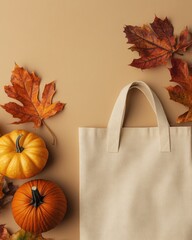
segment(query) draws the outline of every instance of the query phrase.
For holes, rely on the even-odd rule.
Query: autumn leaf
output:
[[[174,34],[174,30],[173,26],[170,21],[166,18],[162,20],[156,16],[154,20],[150,25],[143,25],[143,27],[129,25],[125,26],[124,31],[128,40],[128,44],[134,44],[129,48],[133,51],[137,51],[141,57],[138,59],[134,59],[130,65],[141,69],[145,69],[159,66],[160,65],[165,65],[172,56],[176,53],[181,54],[187,50],[192,44],[192,39],[191,34],[187,28],[181,32],[179,39]]]
[[[5,224],[1,224],[0,227],[0,240],[9,240],[10,239],[10,235],[6,227],[5,228]]]
[[[4,184],[4,177],[1,173],[0,176],[0,201],[4,196],[3,190]]]
[[[5,91],[9,97],[19,101],[21,105],[14,102],[10,102],[2,106],[3,108],[15,118],[19,118],[20,120],[14,123],[18,124],[20,123],[33,122],[35,127],[37,128],[41,126],[44,120],[48,118],[53,116],[59,112],[63,110],[65,104],[58,102],[52,103],[52,100],[55,93],[55,83],[53,82],[46,84],[43,92],[41,101],[39,100],[39,96],[40,78],[33,72],[31,73],[22,67],[15,65],[15,68],[12,73],[11,80],[12,85],[5,86]]]
[[[52,239],[47,239],[42,237],[42,235],[36,235],[29,232],[27,232],[22,229],[19,230],[19,231],[12,235],[11,234],[10,240],[50,240]]]
[[[170,73],[172,77],[171,82],[175,82],[176,84],[175,86],[171,86],[167,87],[168,93],[169,91],[170,99],[171,99],[187,107],[189,110],[184,113],[177,118],[177,123],[190,122],[192,121],[192,76],[191,71],[192,73],[192,68],[190,68],[186,62],[180,59],[174,59],[173,57],[172,62],[172,68],[170,69]]]
[[[11,182],[7,181],[9,180],[1,174],[0,175],[0,208],[2,208],[11,201],[16,190],[17,190],[17,186],[16,186]]]
[[[178,46],[177,44],[178,51],[185,52],[189,46],[190,47],[192,45],[191,42],[192,41],[191,38],[191,34],[188,29],[188,27],[186,27],[181,33],[179,39]]]

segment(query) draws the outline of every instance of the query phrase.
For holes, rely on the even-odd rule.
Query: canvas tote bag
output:
[[[80,128],[79,133],[80,155],[80,239],[83,240],[192,240],[192,172],[191,149],[191,127],[170,127],[160,101],[152,90],[143,82],[138,81],[130,84],[122,89],[116,102],[109,121],[107,128]],[[122,128],[125,113],[125,109],[127,94],[131,88],[136,88],[143,92],[149,101],[156,115],[158,127],[131,128]]]

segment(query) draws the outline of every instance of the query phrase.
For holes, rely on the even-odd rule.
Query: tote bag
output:
[[[192,240],[192,173],[191,150],[191,127],[170,127],[160,101],[153,91],[143,82],[138,81],[130,84],[122,89],[116,102],[109,121],[107,128],[80,128],[79,133],[80,155],[80,239],[83,240]],[[122,128],[125,112],[127,94],[131,88],[136,88],[143,92],[149,101],[157,117],[157,127],[129,128]]]

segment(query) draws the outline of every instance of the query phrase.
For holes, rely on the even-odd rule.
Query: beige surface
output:
[[[39,74],[42,78],[42,86],[49,81],[56,80],[57,92],[54,99],[67,103],[65,110],[55,117],[46,121],[58,137],[58,147],[51,146],[51,139],[45,128],[36,131],[31,123],[18,126],[8,124],[14,119],[1,109],[0,132],[5,133],[15,128],[22,128],[39,133],[46,141],[51,154],[48,166],[38,177],[52,179],[61,185],[66,193],[69,203],[68,213],[63,223],[45,235],[60,240],[79,240],[78,200],[79,182],[78,141],[78,126],[86,126],[105,127],[118,93],[125,84],[134,80],[144,80],[155,90],[165,106],[170,123],[174,126],[176,116],[185,111],[184,107],[169,100],[168,95],[164,87],[169,85],[170,76],[165,66],[154,70],[143,71],[127,66],[137,54],[129,51],[123,31],[124,24],[140,25],[152,22],[155,14],[163,19],[167,15],[174,25],[177,34],[187,25],[191,26],[191,13],[192,3],[188,0],[179,1],[171,0],[149,0],[141,1],[119,0],[32,0],[0,0],[0,81],[1,85],[0,92],[0,104],[10,101],[2,89],[4,85],[9,84],[10,74],[15,62]],[[148,105],[143,101],[143,97],[139,94],[133,94],[139,96],[130,109],[129,125],[149,125],[154,124],[154,118]],[[18,228],[11,215],[10,206],[0,212],[0,222],[7,224],[10,229],[15,232]]]

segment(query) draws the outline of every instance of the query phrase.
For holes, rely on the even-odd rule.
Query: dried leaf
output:
[[[154,20],[150,25],[143,25],[143,27],[133,26],[129,25],[125,26],[124,31],[128,40],[128,43],[134,45],[130,49],[139,53],[140,57],[139,59],[134,59],[130,65],[141,69],[145,69],[159,66],[160,65],[165,65],[168,61],[173,55],[175,53],[182,54],[180,53],[186,51],[186,49],[192,45],[191,35],[187,28],[181,32],[179,39],[174,35],[174,30],[173,26],[170,21],[166,18],[162,20],[156,16]]]
[[[38,235],[38,236],[29,232],[27,232],[22,229],[19,230],[19,231],[14,234],[10,237],[10,240],[50,240],[52,239],[47,239],[42,237],[42,235]]]
[[[5,228],[5,224],[1,224],[0,227],[0,240],[10,240],[10,235],[6,227]]]
[[[192,120],[192,79],[191,70],[186,62],[180,59],[172,59],[172,67],[170,71],[172,77],[171,82],[174,82],[178,85],[174,86],[171,86],[167,87],[168,93],[169,91],[170,99],[171,99],[186,106],[186,107],[190,109],[184,113],[177,118],[177,123],[187,122],[191,122]]]
[[[2,175],[0,173],[0,197],[1,195],[0,202],[0,208],[2,208],[12,200],[14,194],[17,189],[17,185],[16,187],[12,182],[9,182],[7,178],[6,178]]]
[[[4,182],[4,177],[1,173],[0,176],[0,201],[4,196],[3,190]]]
[[[188,29],[188,27],[186,27],[181,33],[179,38],[179,42],[177,47],[178,49],[178,51],[184,52],[188,49],[187,48],[191,46],[192,42],[191,38],[191,34]]]
[[[53,103],[52,102],[53,97],[55,93],[55,83],[53,82],[46,84],[44,90],[42,94],[42,101],[39,100],[39,96],[40,78],[33,72],[31,73],[15,64],[15,69],[13,70],[11,80],[12,86],[5,86],[5,91],[9,97],[13,98],[16,100],[20,101],[22,105],[20,105],[14,102],[10,102],[2,106],[6,111],[13,115],[14,118],[18,118],[21,120],[13,123],[17,123],[16,124],[29,122],[33,122],[35,127],[39,128],[42,124],[43,120],[55,115],[59,112],[63,110],[64,104],[59,102]]]

